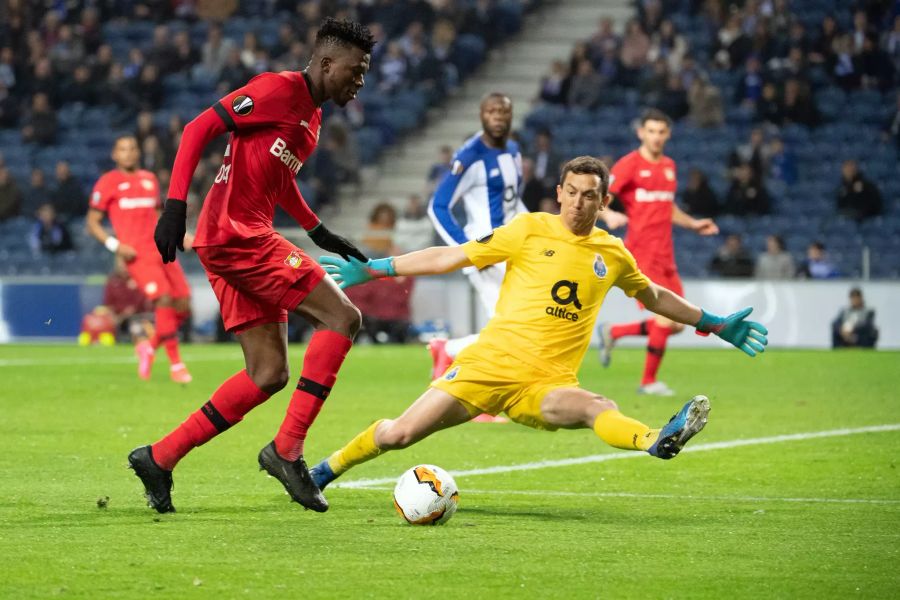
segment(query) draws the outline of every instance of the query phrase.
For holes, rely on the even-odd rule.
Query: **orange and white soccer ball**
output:
[[[453,477],[443,469],[434,465],[422,464],[411,468],[402,474],[394,488],[394,505],[399,514],[409,523],[415,525],[444,525],[458,509],[459,492]]]

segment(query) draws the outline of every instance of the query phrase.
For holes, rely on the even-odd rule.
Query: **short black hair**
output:
[[[126,139],[134,139],[137,144],[137,138],[134,134],[130,133],[121,133],[114,138],[112,147],[114,148],[121,140]]]
[[[511,99],[508,94],[503,93],[498,91],[492,91],[487,93],[486,93],[481,97],[480,106],[483,106],[488,100],[495,99],[506,100],[512,103]]]
[[[366,53],[370,54],[376,42],[368,27],[357,22],[349,20],[338,20],[328,16],[322,23],[316,35],[315,46],[317,48],[326,45],[353,46],[362,50]]]
[[[786,246],[785,241],[783,236],[779,234],[771,234],[770,237],[775,241],[777,245],[780,250],[785,250]]]
[[[609,169],[603,161],[591,156],[582,156],[571,159],[562,166],[559,182],[561,186],[569,173],[580,174],[590,174],[597,175],[601,181],[601,197],[605,197],[608,192],[610,174]]]
[[[850,296],[862,297],[862,292],[860,288],[856,287],[855,287],[850,290],[849,295]]]
[[[665,113],[663,111],[656,108],[650,108],[643,111],[640,117],[640,125],[643,126],[648,121],[658,121],[665,122],[669,128],[672,126],[672,119]]]

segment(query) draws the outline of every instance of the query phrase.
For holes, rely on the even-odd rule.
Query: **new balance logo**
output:
[[[287,144],[282,138],[278,137],[270,148],[270,153],[277,158],[294,173],[295,177],[304,163],[292,152],[287,148]]]
[[[545,248],[540,251],[539,254],[547,257],[551,257],[555,255],[555,250]]]

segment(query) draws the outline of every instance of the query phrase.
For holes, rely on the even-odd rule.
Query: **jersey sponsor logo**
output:
[[[595,255],[595,260],[593,264],[593,270],[596,276],[601,279],[605,277],[608,273],[608,269],[603,260],[601,254]]]
[[[500,172],[499,168],[495,168],[490,170],[489,177],[496,177],[500,176]]]
[[[287,144],[282,138],[278,137],[272,145],[269,150],[272,155],[280,159],[281,162],[291,170],[295,177],[303,165],[303,162],[292,152],[287,148]]]
[[[454,380],[457,376],[460,370],[460,366],[456,366],[445,374],[444,377],[445,380],[450,381]]]
[[[299,250],[293,250],[283,262],[294,269],[299,268],[302,263],[302,257],[300,254]]]
[[[485,244],[489,242],[492,238],[493,236],[493,232],[487,234],[476,239],[477,244],[478,243]]]
[[[555,255],[555,250],[544,248],[539,253],[539,254],[547,257],[551,257]]]
[[[638,202],[673,202],[675,196],[674,192],[668,191],[653,191],[642,188],[636,188],[635,193],[635,200]]]
[[[118,205],[120,209],[126,210],[144,208],[155,208],[157,205],[157,199],[152,197],[142,197],[130,198],[124,197],[119,199]]]
[[[567,280],[560,280],[554,284],[551,290],[551,296],[557,306],[547,306],[544,312],[548,315],[573,322],[577,322],[579,318],[578,312],[570,312],[565,308],[572,304],[577,311],[583,308],[578,296],[578,283]]]
[[[673,169],[668,167],[664,169],[664,174],[667,180],[670,181],[674,181],[675,179],[675,173]]]
[[[251,114],[254,107],[254,102],[249,96],[241,95],[234,98],[232,104],[232,108],[234,113],[240,116],[247,116]]]
[[[463,165],[460,160],[456,160],[452,163],[451,170],[452,175],[456,176],[462,173],[464,169]]]

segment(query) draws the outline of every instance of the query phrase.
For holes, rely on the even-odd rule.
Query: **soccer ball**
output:
[[[410,468],[399,479],[394,490],[394,505],[399,514],[409,523],[415,525],[441,525],[447,522],[457,510],[459,497],[458,488],[453,478],[442,468],[432,465],[423,464]]]

